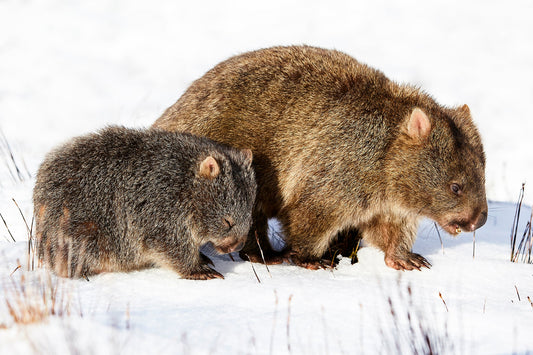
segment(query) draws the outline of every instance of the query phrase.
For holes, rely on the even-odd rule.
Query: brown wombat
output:
[[[156,130],[137,130],[120,127],[111,127],[96,133],[76,138],[48,154],[38,172],[33,195],[39,255],[51,269],[63,277],[85,277],[102,272],[127,271],[153,266],[170,268],[184,278],[195,279],[223,278],[221,274],[206,265],[211,261],[198,250],[202,244],[211,243],[220,254],[241,250],[251,225],[256,190],[251,151],[226,147],[207,139],[183,133],[175,133]]]
[[[487,216],[484,175],[485,159],[482,143],[467,106],[448,108],[439,105],[428,95],[412,86],[395,84],[379,71],[360,63],[342,52],[305,46],[292,46],[264,49],[239,55],[220,63],[191,85],[181,98],[155,122],[154,127],[203,135],[220,142],[253,149],[258,192],[251,232],[244,249],[253,261],[261,261],[254,232],[270,262],[279,262],[280,258],[269,249],[266,236],[267,218],[276,217],[280,220],[292,260],[298,265],[315,268],[320,266],[320,258],[337,232],[356,227],[365,240],[384,251],[386,265],[398,269],[419,269],[430,265],[423,257],[410,252],[416,236],[419,217],[433,218],[446,231],[455,235],[462,230],[472,231],[484,224]]]

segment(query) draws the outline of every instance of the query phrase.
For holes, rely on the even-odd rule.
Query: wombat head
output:
[[[400,134],[394,143],[388,167],[391,189],[389,193],[394,194],[404,207],[434,220],[445,230],[454,236],[463,231],[473,231],[483,225],[487,218],[487,204],[485,190],[485,157],[480,136],[471,118],[469,107],[465,105],[455,109],[444,109],[440,107],[431,107],[426,109],[414,108],[400,124]]]
[[[243,246],[252,223],[252,211],[255,200],[257,187],[254,172],[251,166],[252,160],[252,151],[247,149],[240,151],[236,149],[231,149],[222,154],[215,152],[201,157],[196,166],[195,184],[196,204],[194,208],[193,222],[201,243],[211,242],[217,252],[224,254],[240,250]]]

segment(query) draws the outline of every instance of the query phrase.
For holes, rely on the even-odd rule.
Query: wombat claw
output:
[[[329,269],[333,269],[336,265],[332,264],[330,260],[322,259],[315,260],[313,259],[304,259],[299,257],[295,255],[290,255],[287,259],[288,262],[292,262],[294,265],[305,268],[310,270]]]
[[[396,256],[386,255],[385,260],[386,265],[397,270],[412,270],[416,269],[420,271],[422,267],[430,269],[431,265],[424,257],[415,253],[409,252],[401,256],[395,255]]]
[[[214,267],[215,266],[213,262],[210,258],[205,255],[201,253],[200,255],[203,261],[206,265],[210,265]]]
[[[212,269],[206,265],[204,265],[201,270],[196,271],[183,276],[183,278],[187,279],[196,280],[208,280],[217,278],[222,279],[224,279],[224,276],[215,270]]]

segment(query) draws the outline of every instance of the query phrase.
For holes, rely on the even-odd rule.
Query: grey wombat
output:
[[[206,265],[210,260],[199,252],[200,246],[210,242],[219,253],[228,253],[242,249],[252,221],[252,212],[256,191],[254,172],[251,167],[252,151],[225,147],[206,138],[157,130],[140,130],[112,127],[96,133],[76,138],[48,154],[38,172],[33,197],[36,221],[36,234],[40,257],[58,274],[65,277],[80,277],[110,271],[128,271],[153,266],[171,268],[184,278],[197,279],[223,278],[221,274]]]
[[[423,257],[411,252],[420,216],[430,217],[451,234],[474,230],[485,224],[487,213],[484,181],[485,159],[482,143],[467,106],[452,108],[440,106],[428,95],[412,86],[395,84],[379,71],[362,64],[342,52],[304,46],[270,48],[238,55],[220,63],[191,85],[181,98],[164,112],[153,126],[171,131],[184,131],[205,136],[219,142],[252,149],[258,185],[258,193],[251,233],[243,250],[254,261],[261,261],[254,233],[256,232],[269,263],[283,260],[268,247],[266,218],[279,217],[293,262],[313,269],[322,265],[320,259],[337,232],[350,228],[357,228],[363,238],[384,251],[386,265],[398,269],[418,269],[429,264]]]

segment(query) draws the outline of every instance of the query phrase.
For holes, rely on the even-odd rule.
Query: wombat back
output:
[[[249,230],[256,186],[251,163],[251,153],[220,145],[208,139],[186,134],[152,130],[137,130],[120,127],[111,127],[94,134],[76,138],[51,152],[39,168],[33,196],[40,255],[50,267],[63,276],[79,277],[107,271],[128,271],[155,265],[172,268],[182,276],[192,278],[210,278],[221,276],[205,265],[207,259],[199,254],[200,245],[211,242],[220,253],[227,253],[239,248]]]

